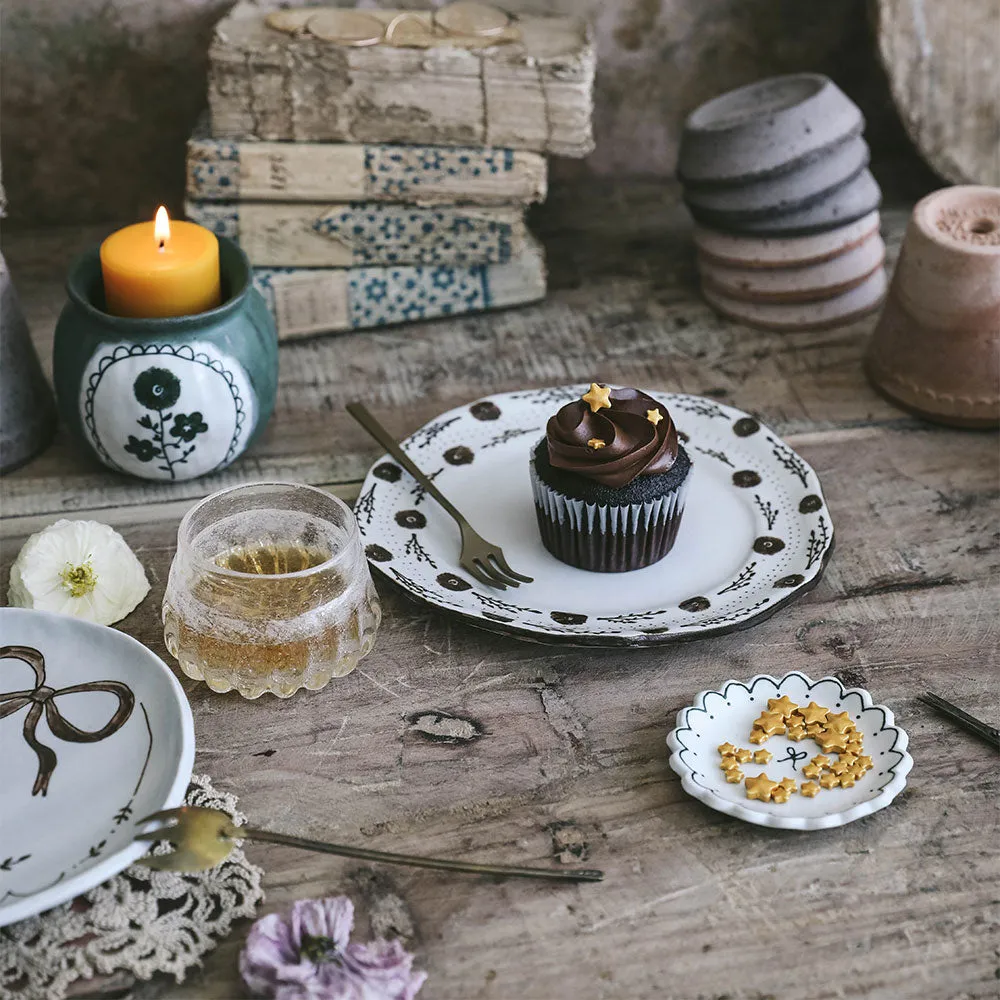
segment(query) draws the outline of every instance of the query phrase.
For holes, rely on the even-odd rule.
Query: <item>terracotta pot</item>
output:
[[[897,404],[929,419],[958,426],[993,427],[1000,425],[1000,188],[961,186],[941,190],[924,198],[913,210],[888,298],[867,351],[866,369],[874,387]]]

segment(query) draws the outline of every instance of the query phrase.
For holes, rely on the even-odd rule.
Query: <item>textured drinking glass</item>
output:
[[[268,692],[287,698],[302,687],[318,691],[333,678],[348,675],[373,646],[382,611],[363,552],[357,522],[348,505],[324,491],[301,484],[267,483],[227,489],[206,498],[187,513],[179,526],[177,551],[171,566],[163,605],[164,643],[185,674],[219,692],[235,690],[248,699]]]

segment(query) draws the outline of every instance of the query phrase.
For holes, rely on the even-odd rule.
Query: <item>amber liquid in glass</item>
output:
[[[282,676],[284,683],[297,684],[306,670],[318,660],[326,660],[332,677],[351,671],[355,662],[340,663],[339,648],[357,649],[362,637],[357,613],[333,617],[314,614],[316,610],[337,601],[345,591],[343,579],[333,570],[301,576],[288,576],[319,567],[330,559],[330,552],[316,547],[263,542],[228,549],[213,560],[221,568],[250,576],[202,575],[193,583],[192,598],[207,611],[203,624],[194,623],[168,609],[165,621],[177,644],[171,653],[186,662],[244,678]],[[302,635],[303,627],[286,628],[297,618],[308,634]]]

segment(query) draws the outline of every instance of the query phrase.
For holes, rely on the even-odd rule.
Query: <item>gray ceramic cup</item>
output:
[[[860,110],[832,81],[823,75],[803,73],[770,78],[726,93],[700,106],[686,120],[679,153],[678,174],[683,182],[722,183],[759,178],[779,173],[801,165],[847,139],[862,134],[864,120]]]

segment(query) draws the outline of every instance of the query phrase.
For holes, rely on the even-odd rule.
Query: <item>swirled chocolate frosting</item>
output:
[[[594,412],[588,402],[577,400],[562,407],[547,423],[546,431],[549,459],[552,466],[582,475],[611,488],[622,488],[639,476],[665,473],[674,465],[678,451],[678,438],[675,426],[666,408],[646,394],[630,387],[610,390],[610,408],[603,407]],[[655,410],[663,417],[656,423],[646,415]]]

